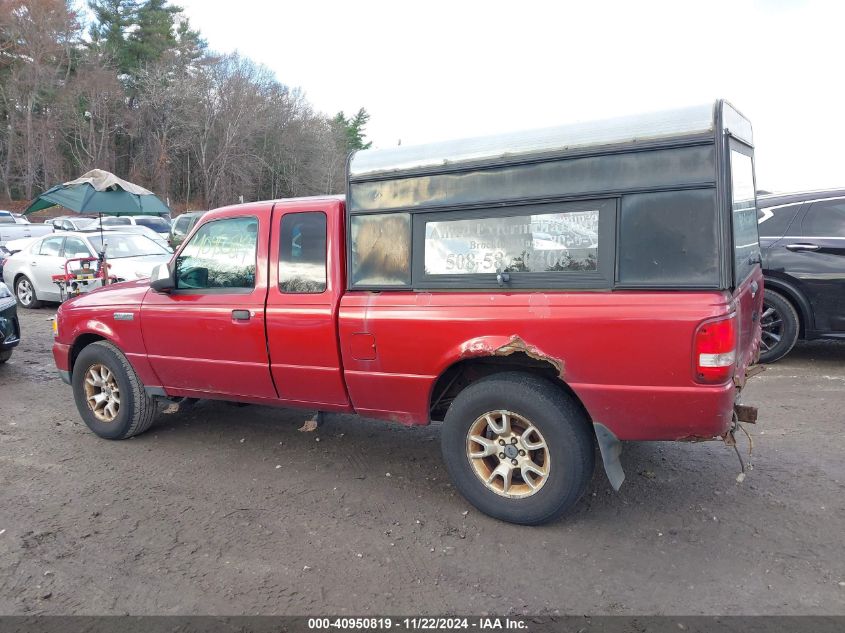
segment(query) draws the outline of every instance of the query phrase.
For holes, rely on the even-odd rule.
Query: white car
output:
[[[122,281],[149,277],[154,267],[168,262],[172,256],[169,250],[143,235],[108,231],[101,237],[99,233],[68,232],[35,239],[21,250],[6,259],[3,270],[4,281],[12,287],[20,305],[25,308],[39,308],[42,301],[61,301],[61,292],[51,276],[65,273],[65,264],[68,259],[97,257],[105,242],[110,275]]]
[[[96,218],[94,218],[77,215],[75,216],[61,216],[45,222],[53,225],[55,231],[74,231],[81,230],[96,222]]]
[[[23,238],[36,237],[51,233],[53,230],[53,226],[24,223],[18,223],[14,215],[10,212],[0,210],[0,245],[5,245],[7,242]]]
[[[120,228],[132,226],[141,226],[146,227],[158,233],[165,239],[169,236],[171,225],[170,221],[166,218],[161,216],[151,215],[121,216],[106,216],[104,215],[86,229],[97,228],[101,223],[103,227],[116,227]]]
[[[91,225],[87,225],[80,231],[88,234],[95,233],[99,234],[102,229],[104,234],[115,231],[123,233],[130,233],[143,235],[154,241],[171,252],[173,252],[166,238],[167,236],[159,233],[145,226],[141,225],[109,226],[104,226],[100,228],[95,219],[95,224]]]

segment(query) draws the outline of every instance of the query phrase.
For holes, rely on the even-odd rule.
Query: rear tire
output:
[[[530,374],[507,372],[485,378],[469,386],[458,395],[448,410],[441,431],[442,455],[455,486],[467,500],[484,513],[504,521],[527,525],[537,525],[554,520],[573,507],[584,493],[592,477],[595,465],[593,431],[584,414],[560,388],[548,381]]]
[[[100,341],[89,345],[80,352],[73,369],[72,386],[77,409],[88,427],[99,437],[112,440],[125,439],[144,432],[152,425],[157,411],[155,399],[147,395],[142,383],[124,355],[111,343]]]
[[[791,351],[797,341],[800,330],[800,322],[798,314],[794,307],[783,295],[771,290],[764,290],[763,311],[761,317],[762,330],[760,360],[761,363],[772,363],[782,358]]]
[[[38,299],[33,285],[30,279],[25,276],[20,276],[15,282],[15,294],[18,302],[23,308],[32,309],[36,309],[42,307],[42,302]]]

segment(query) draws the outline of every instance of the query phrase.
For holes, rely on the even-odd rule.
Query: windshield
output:
[[[102,251],[102,243],[104,238],[107,245],[106,257],[112,259],[156,255],[169,255],[170,253],[160,245],[143,235],[127,234],[106,234],[102,238],[98,235],[89,237],[90,242],[97,252]]]
[[[147,218],[139,217],[135,219],[136,224],[142,226],[150,228],[159,233],[168,233],[170,230],[170,224],[162,218]]]
[[[95,224],[96,220],[91,218],[81,218],[70,221],[78,229],[82,229]]]
[[[102,225],[106,226],[125,225],[131,225],[132,223],[130,219],[126,217],[103,217],[101,221]]]

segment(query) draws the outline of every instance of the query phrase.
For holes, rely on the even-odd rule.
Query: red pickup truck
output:
[[[218,209],[203,216],[170,262],[145,280],[117,284],[67,301],[57,312],[54,358],[86,424],[100,437],[123,440],[148,429],[161,401],[206,398],[361,415],[415,426],[441,420],[442,455],[458,490],[483,512],[510,522],[536,524],[554,519],[576,503],[592,477],[596,445],[614,488],[625,479],[619,459],[622,441],[731,439],[736,423],[735,407],[748,370],[758,354],[763,290],[757,232],[751,126],[733,107],[721,101],[704,107],[490,138],[358,152],[349,159],[347,195],[258,202]]]

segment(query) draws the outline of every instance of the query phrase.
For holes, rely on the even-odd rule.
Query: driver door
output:
[[[249,214],[220,218],[206,223],[196,232],[171,263],[175,268],[176,288],[167,294],[151,290],[146,294],[141,313],[142,332],[150,363],[168,393],[198,397],[276,399],[277,395],[271,378],[265,334],[264,309],[266,294],[266,267],[258,264],[267,261],[267,236],[269,232],[269,209]]]

